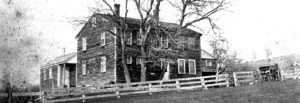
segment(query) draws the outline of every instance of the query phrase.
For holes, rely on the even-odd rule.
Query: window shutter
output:
[[[104,56],[102,57],[101,58],[101,72],[106,72],[106,57]]]
[[[52,79],[52,68],[50,68],[49,71],[49,79]]]
[[[84,36],[82,39],[82,49],[84,52],[87,48],[86,38]]]
[[[87,71],[86,73],[86,63],[83,63],[82,66],[82,75],[86,75]]]
[[[105,46],[106,33],[107,32],[103,32],[101,35],[101,39],[100,44],[101,46]]]

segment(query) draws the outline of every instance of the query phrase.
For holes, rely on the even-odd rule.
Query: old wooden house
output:
[[[80,32],[76,35],[77,43],[77,86],[100,85],[114,83],[125,83],[124,71],[121,65],[121,60],[119,51],[120,49],[120,40],[106,30],[110,30],[115,32],[113,33],[119,33],[114,24],[109,20],[111,19],[109,14],[93,14],[88,21],[83,27]],[[177,39],[180,45],[176,45],[169,43],[168,37],[161,34],[156,40],[159,40],[158,45],[164,45],[164,50],[169,51],[173,51],[177,53],[182,56],[173,56],[171,57],[165,56],[160,57],[159,61],[152,63],[147,64],[147,70],[146,76],[147,80],[168,79],[190,77],[202,76],[206,72],[215,72],[215,60],[210,54],[201,50],[201,38],[202,34],[197,32],[190,29],[185,29],[181,35]],[[128,22],[129,31],[126,35],[126,49],[134,49],[138,51],[141,46],[141,42],[138,27],[139,19],[127,18]],[[126,51],[126,61],[130,74],[131,80],[134,82],[138,82],[140,79],[140,61],[141,61],[139,53],[134,53],[131,51]],[[162,22],[163,26],[170,27],[177,27],[177,24],[171,23]],[[202,51],[204,53],[206,57],[202,59]],[[119,6],[115,4],[115,9],[118,10]],[[164,73],[163,77],[159,77],[163,75],[161,74]],[[167,70],[163,72],[162,70]],[[123,19],[122,17],[119,19]]]
[[[40,72],[40,84],[41,90],[48,90],[56,88],[62,88],[75,87],[76,85],[76,69],[77,57],[77,53],[69,53],[71,54],[66,54],[55,58],[55,59],[50,61],[46,64],[41,67]]]

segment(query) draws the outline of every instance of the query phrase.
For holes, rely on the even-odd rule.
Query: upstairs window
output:
[[[212,66],[212,61],[210,60],[206,60],[206,66]]]
[[[142,60],[140,57],[137,57],[136,60],[136,64],[141,64]]]
[[[177,48],[180,49],[184,49],[184,42],[185,44],[184,40],[185,42],[184,37],[178,37],[177,40]]]
[[[185,59],[178,59],[178,73],[181,74],[185,74],[186,73],[185,68]]]
[[[87,69],[91,74],[95,74],[97,71],[97,65],[96,58],[91,58],[87,60]]]
[[[196,74],[196,65],[195,60],[191,59],[187,60],[189,61],[189,74]]]
[[[87,47],[87,45],[86,38],[84,36],[82,39],[82,51],[86,51]]]
[[[100,46],[105,46],[105,42],[106,32],[102,32],[104,33],[101,33],[100,40],[101,38],[100,42]]]
[[[100,72],[106,72],[106,56],[103,56],[99,58],[101,59],[100,66]]]
[[[167,36],[165,35],[164,34],[161,38],[161,46],[164,48],[168,48],[169,40]]]
[[[187,41],[188,47],[188,49],[195,49],[195,38],[193,38],[189,37]]]
[[[126,56],[126,60],[127,64],[132,64],[132,57],[130,56]]]
[[[86,61],[84,59],[82,62],[82,75],[87,75],[86,66]]]
[[[132,45],[132,32],[129,32],[126,36],[126,45]]]
[[[97,25],[97,21],[96,17],[92,17],[92,21],[91,25],[92,23],[92,28],[95,29]]]
[[[142,45],[142,38],[140,32],[138,32],[136,33],[137,39],[137,45]]]

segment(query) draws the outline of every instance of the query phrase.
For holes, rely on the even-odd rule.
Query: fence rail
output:
[[[12,93],[12,96],[40,96],[41,94],[41,92],[23,92],[25,93],[19,92],[21,93]],[[8,97],[8,93],[0,93],[0,97]]]
[[[234,81],[234,85],[236,86],[240,86],[241,83],[249,83],[251,85],[254,83],[255,79],[253,73],[253,71],[247,71],[245,72],[233,72]]]
[[[296,69],[294,70],[285,70],[281,71],[281,79],[283,80],[292,79],[296,79],[300,78],[300,70]]]
[[[44,92],[44,97],[47,103],[58,102],[81,100],[85,101],[87,99],[92,99],[106,97],[114,97],[121,98],[119,97],[125,95],[138,94],[147,93],[151,94],[155,92],[170,91],[177,90],[175,91],[180,91],[184,89],[189,89],[202,88],[207,89],[210,87],[217,86],[221,86],[228,87],[229,85],[228,79],[228,74],[221,74],[223,75],[213,76],[196,77],[188,78],[177,79],[158,81],[154,81],[124,84],[104,85],[100,86],[78,87],[61,89],[57,89],[49,90]]]

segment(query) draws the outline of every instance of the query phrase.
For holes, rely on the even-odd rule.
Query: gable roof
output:
[[[172,28],[176,28],[181,27],[178,24],[174,23],[164,22],[160,22],[161,25],[165,27]],[[107,14],[103,14],[95,13],[90,17],[97,17],[101,18],[108,19],[108,20],[112,18],[110,17],[113,15]],[[129,24],[138,24],[142,21],[139,19],[127,17],[126,22]],[[187,33],[197,34],[201,36],[202,36],[202,34],[198,32],[188,28],[184,28],[182,32],[184,33],[182,34]],[[88,19],[87,23],[85,23],[81,30],[79,32],[76,36],[75,38],[76,38],[80,35],[83,30],[84,29],[88,26],[86,25],[91,21],[89,20]],[[125,20],[125,18],[124,17],[120,17],[120,19]]]
[[[75,52],[73,53],[66,54],[58,57],[57,57],[53,60],[49,61],[48,63],[41,67],[44,68],[55,65],[59,64],[68,63],[76,63],[77,61],[77,53]]]
[[[201,49],[201,58],[210,59],[215,59],[215,57],[211,54],[209,53],[205,50]]]

